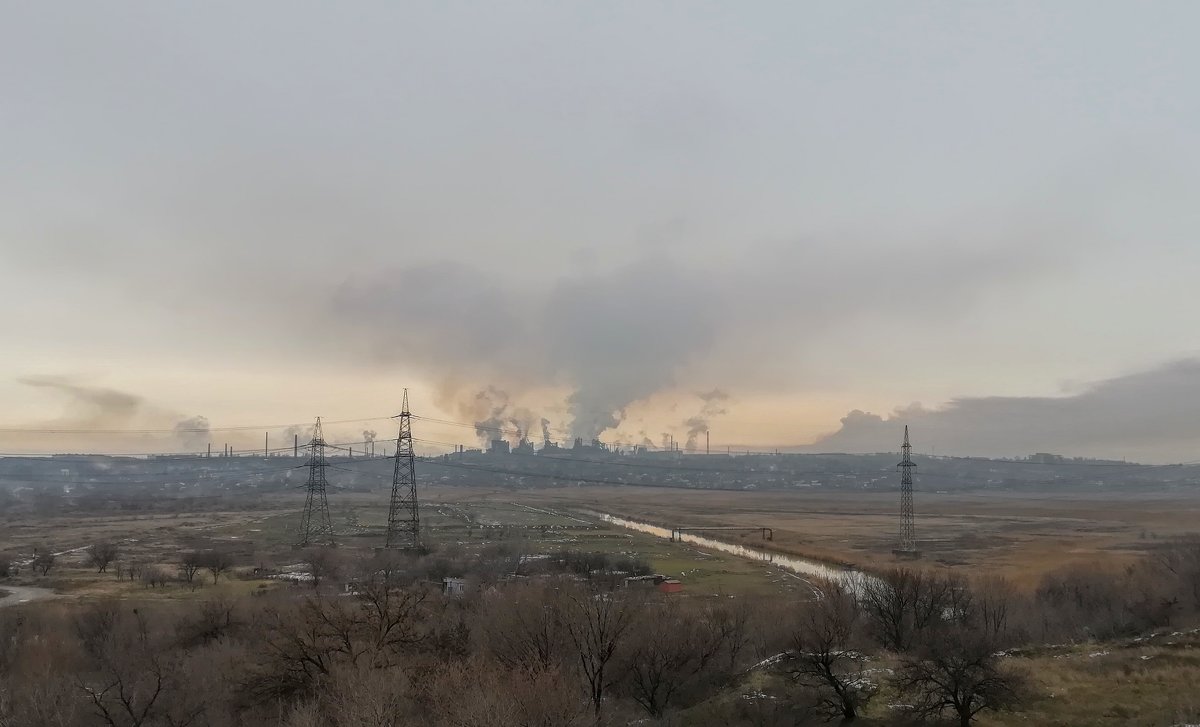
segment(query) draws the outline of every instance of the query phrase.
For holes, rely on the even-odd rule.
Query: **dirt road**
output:
[[[17,605],[33,601],[54,598],[59,596],[54,591],[44,588],[3,584],[0,589],[8,594],[0,598],[0,608]]]

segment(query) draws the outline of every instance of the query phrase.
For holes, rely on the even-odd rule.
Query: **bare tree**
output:
[[[0,672],[0,725],[11,727],[30,725],[45,725],[49,727],[71,727],[80,723],[78,716],[83,707],[74,691],[74,682],[66,666],[79,657],[70,629],[64,622],[62,611],[51,609],[36,609],[13,617],[11,610],[0,610]]]
[[[1003,666],[996,655],[994,642],[974,628],[955,626],[940,631],[926,640],[915,655],[906,657],[897,673],[896,688],[908,700],[914,713],[925,719],[939,718],[948,712],[956,717],[961,727],[968,727],[977,715],[984,710],[999,710],[1013,707],[1021,701],[1026,690],[1026,678],[1021,672]]]
[[[706,609],[705,622],[711,630],[715,631],[724,651],[728,670],[734,670],[742,654],[753,639],[752,626],[752,610],[745,599],[741,599],[732,604],[719,604]]]
[[[118,545],[113,542],[99,542],[88,547],[87,552],[88,562],[93,566],[97,568],[97,572],[102,573],[106,572],[110,564],[118,558],[120,553]]]
[[[898,652],[906,651],[918,636],[930,629],[939,627],[945,620],[961,620],[969,611],[970,592],[963,579],[956,576],[941,576],[928,571],[895,567],[876,578],[864,580],[861,590],[864,612],[874,637],[883,647]]]
[[[213,578],[214,586],[218,581],[220,575],[229,571],[234,565],[234,559],[232,553],[223,549],[214,549],[203,554],[203,567],[209,571]]]
[[[424,640],[426,635],[426,623],[429,619],[428,605],[431,594],[430,588],[418,584],[403,589],[395,583],[395,574],[388,569],[367,576],[358,583],[358,600],[360,628],[367,654],[377,666],[391,666],[396,664],[400,655]]]
[[[185,649],[213,642],[232,632],[240,623],[236,614],[237,610],[233,601],[222,597],[217,597],[203,601],[194,615],[190,613],[176,624],[176,633],[177,643]]]
[[[110,727],[139,727],[153,722],[157,715],[156,708],[166,689],[168,678],[163,651],[154,641],[148,620],[138,609],[127,610],[114,603],[101,603],[90,608],[78,616],[76,628],[81,643],[90,658],[88,668],[78,676],[78,685],[90,702],[98,719]]]
[[[642,609],[643,600],[626,592],[608,592],[590,588],[578,588],[567,594],[565,618],[566,628],[587,687],[596,722],[601,722],[603,698],[617,677],[610,670],[619,649],[625,646],[632,626]]]
[[[165,586],[170,580],[170,574],[164,568],[153,566],[142,570],[141,580],[144,586],[151,588],[156,588]]]
[[[200,551],[188,551],[183,554],[180,560],[179,572],[182,579],[190,585],[195,585],[195,577],[199,571],[205,567],[205,558],[206,554]]]
[[[512,669],[547,670],[565,663],[569,640],[563,611],[555,589],[548,587],[509,588],[505,592],[487,597],[482,612],[482,630],[487,636],[487,647],[492,656],[502,664]]]
[[[1073,564],[1045,575],[1037,588],[1036,601],[1047,623],[1042,636],[1049,638],[1110,638],[1119,634],[1137,632],[1140,626],[1128,611],[1129,585],[1124,571],[1104,562]]]
[[[305,598],[297,607],[290,603],[268,609],[260,615],[265,630],[262,648],[265,658],[250,684],[250,691],[261,697],[289,697],[301,693],[317,680],[327,678],[340,665],[386,670],[398,665],[402,657],[424,639],[429,591],[422,587],[402,589],[391,585],[382,577],[364,579],[355,599],[327,598],[317,595]]]
[[[46,549],[42,549],[36,553],[31,563],[33,570],[43,576],[46,576],[56,563],[56,555],[52,552]]]
[[[314,588],[318,588],[322,581],[337,577],[340,565],[335,549],[328,547],[314,547],[306,550],[303,555],[304,561],[307,565],[312,578],[311,582]]]
[[[684,697],[688,688],[702,681],[707,676],[716,676],[714,668],[717,662],[726,663],[724,659],[720,659],[723,643],[722,631],[708,623],[698,614],[677,602],[671,602],[638,621],[631,634],[627,660],[622,660],[622,672],[626,675],[621,684],[624,691],[653,718],[661,718],[668,708]]]
[[[1019,602],[1019,595],[1011,582],[1000,576],[984,577],[971,588],[975,594],[971,622],[999,647],[1010,646],[1017,637],[1014,632],[1021,630],[1014,626],[1014,608]]]
[[[1174,582],[1174,589],[1192,612],[1200,611],[1200,537],[1193,536],[1169,544],[1156,550],[1151,558],[1151,566]]]
[[[833,582],[820,585],[817,599],[803,607],[793,635],[793,647],[784,669],[799,683],[814,690],[818,697],[814,707],[830,717],[840,717],[846,721],[857,719],[859,711],[876,692],[877,686],[865,679],[862,674],[865,656],[855,649],[860,619],[859,605],[854,595]]]

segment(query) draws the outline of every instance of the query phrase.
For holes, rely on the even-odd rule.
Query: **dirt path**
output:
[[[17,605],[33,601],[55,598],[60,595],[49,589],[36,587],[5,584],[0,590],[8,593],[0,599],[0,608]]]

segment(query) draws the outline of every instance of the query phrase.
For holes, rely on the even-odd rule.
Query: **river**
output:
[[[680,533],[676,539],[708,549],[720,551],[751,560],[772,564],[799,574],[816,577],[831,581],[856,590],[861,580],[867,576],[856,570],[836,567],[812,560],[713,539],[690,533]],[[666,539],[672,539],[672,533],[670,529],[624,518],[605,513],[589,512],[588,514],[598,518],[605,522],[639,532],[650,534]]]

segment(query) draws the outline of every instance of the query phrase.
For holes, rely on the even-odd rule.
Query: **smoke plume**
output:
[[[337,289],[330,303],[339,331],[356,331],[383,362],[400,355],[427,370],[462,381],[489,382],[509,390],[566,389],[570,435],[589,441],[623,422],[629,406],[676,386],[678,373],[700,361],[716,361],[744,377],[747,348],[766,345],[779,356],[803,354],[798,345],[779,339],[778,330],[804,319],[804,341],[867,313],[894,316],[947,311],[946,300],[961,301],[960,309],[990,284],[1028,273],[1038,255],[1014,256],[1004,249],[941,247],[924,250],[909,293],[898,301],[891,293],[894,270],[885,256],[877,262],[849,254],[814,253],[811,245],[765,244],[746,255],[724,263],[718,269],[653,254],[619,266],[564,275],[541,290],[502,283],[503,278],[468,263],[439,263],[353,275]],[[506,417],[504,390],[495,389],[470,420],[489,426],[519,426]],[[408,310],[405,327],[381,337],[379,311]],[[817,307],[823,315],[806,315]]]
[[[315,434],[315,425],[300,426],[293,425],[284,429],[283,434],[285,441],[290,439],[301,446],[305,445],[312,441]]]
[[[542,422],[543,438],[548,439],[548,420],[540,419],[528,408],[514,405],[508,393],[494,386],[489,386],[458,402],[458,411],[460,416],[469,419],[474,423],[476,435],[481,445],[485,447],[493,440],[503,439],[515,444],[528,439],[536,423]]]
[[[211,433],[209,421],[205,416],[195,416],[179,421],[174,427],[176,435],[185,451],[200,451],[205,449],[211,441]]]
[[[723,404],[730,398],[727,393],[718,389],[714,389],[710,391],[698,393],[697,396],[703,403],[698,414],[687,419],[682,423],[687,429],[686,451],[693,452],[698,449],[698,437],[706,433],[710,428],[710,419],[728,413]]]
[[[50,389],[66,395],[68,399],[64,420],[82,426],[112,426],[128,424],[142,412],[143,398],[137,395],[113,389],[84,385],[64,376],[26,376],[18,380],[28,386]]]

